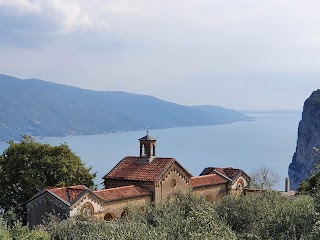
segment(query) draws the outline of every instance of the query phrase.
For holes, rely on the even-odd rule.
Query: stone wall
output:
[[[218,185],[205,186],[201,187],[193,188],[193,190],[192,191],[195,196],[201,196],[205,198],[206,200],[211,202],[214,201],[220,201],[222,196],[226,194],[227,194],[227,184],[220,184]]]
[[[66,219],[69,215],[69,206],[47,192],[43,193],[43,194],[27,203],[26,205],[27,211],[27,221],[29,225],[30,229],[37,225],[42,224],[45,219],[45,217],[49,214],[53,214],[61,218],[62,219]]]
[[[102,213],[104,212],[104,207],[105,203],[100,199],[93,195],[92,193],[88,192],[83,196],[71,207],[70,212],[70,216],[74,216],[80,213],[82,213],[83,207],[84,205],[89,203],[92,207],[93,208],[93,212],[92,215],[98,216]]]
[[[180,192],[185,193],[190,190],[190,178],[188,177],[186,172],[177,165],[175,164],[171,166],[171,167],[156,184],[155,188],[154,201],[157,202],[172,197],[175,193]]]
[[[113,219],[119,218],[123,215],[126,214],[126,210],[128,207],[135,206],[140,206],[143,208],[148,204],[152,202],[151,196],[146,196],[142,197],[139,197],[127,199],[120,200],[106,203],[104,208],[104,212],[98,217],[102,219],[109,214],[113,217]]]
[[[114,179],[116,180],[110,179],[105,179],[104,181],[105,189],[120,187],[124,186],[135,185],[141,186],[152,192],[154,192],[154,183],[152,182],[136,181],[132,180],[128,180]]]

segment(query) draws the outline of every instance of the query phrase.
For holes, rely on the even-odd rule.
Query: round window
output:
[[[236,186],[237,190],[242,190],[244,186],[244,183],[242,179],[240,179],[237,183],[237,188]]]

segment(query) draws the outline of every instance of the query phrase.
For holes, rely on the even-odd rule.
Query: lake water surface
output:
[[[224,125],[193,127],[186,127],[155,130],[150,131],[150,135],[157,138],[157,156],[162,157],[175,157],[192,175],[199,175],[204,168],[209,166],[242,168],[248,175],[253,170],[263,166],[267,166],[272,168],[280,173],[283,180],[278,184],[277,189],[281,190],[284,189],[284,180],[287,176],[288,168],[295,150],[297,136],[298,124],[301,118],[301,114],[251,114],[255,119],[254,121],[240,122]],[[94,172],[97,172],[97,178],[95,182],[98,184],[102,183],[102,177],[107,173],[125,156],[139,156],[139,144],[138,139],[146,135],[144,131],[132,132],[108,134],[84,136],[77,136],[41,139],[38,141],[56,145],[66,142],[76,154],[80,156],[87,166],[92,166]],[[0,150],[1,152],[8,146],[0,142]],[[99,189],[103,186],[99,184]]]

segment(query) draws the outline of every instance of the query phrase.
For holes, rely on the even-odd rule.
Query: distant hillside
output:
[[[28,79],[24,80],[5,75],[0,75],[0,141],[7,141],[11,139],[19,139],[21,135],[28,134],[38,137],[43,137],[96,134],[120,131],[127,131],[185,126],[225,124],[240,121],[250,120],[251,118],[237,111],[216,106],[185,106],[164,101],[151,96],[141,95],[123,92],[99,91],[87,90],[69,86],[47,82],[42,80],[32,79]]]
[[[245,114],[302,114],[302,110],[241,110],[239,111]]]

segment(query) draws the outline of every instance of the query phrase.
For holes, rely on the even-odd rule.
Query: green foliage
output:
[[[320,202],[319,194],[312,196],[297,196],[293,198],[286,198],[275,192],[268,192],[247,196],[225,196],[220,204],[206,203],[203,198],[194,197],[190,194],[177,194],[176,198],[160,203],[156,207],[152,204],[142,208],[128,207],[128,213],[126,217],[109,222],[80,217],[74,217],[62,221],[53,216],[46,225],[32,231],[18,222],[9,230],[4,223],[0,224],[0,239],[37,240],[45,240],[49,239],[60,240],[71,240],[75,239],[94,240],[115,239],[119,240],[132,239],[147,240],[154,239],[161,240],[208,239],[231,240],[235,239],[252,240],[285,240],[315,240],[320,239],[320,220],[319,216]]]
[[[10,230],[10,235],[12,239],[21,240],[50,240],[51,238],[48,232],[45,231],[40,229],[41,230],[35,230],[31,231],[28,227],[24,226],[19,222],[17,222]]]
[[[3,219],[0,218],[0,239],[3,240],[8,240],[12,239],[10,237],[10,233],[7,228],[6,224],[3,220]]]
[[[11,239],[18,240],[50,240],[51,238],[48,232],[44,231],[43,229],[35,230],[31,231],[28,227],[24,226],[19,222],[17,221],[12,228],[8,228],[6,222],[1,219],[0,220],[0,239],[3,240],[13,240]]]
[[[241,236],[246,236],[249,234],[257,236],[260,235],[256,232],[260,230],[260,224],[266,221],[265,217],[268,217],[268,212],[271,210],[268,208],[274,201],[277,194],[269,193],[267,194],[260,194],[256,196],[248,196],[244,197],[231,195],[223,198],[221,204],[217,206],[217,212],[221,219],[227,222],[231,228]]]
[[[271,216],[266,223],[264,229],[263,236],[265,236],[265,239],[303,239],[308,236],[311,231],[316,220],[315,211],[313,202],[311,198],[307,196],[301,196],[291,200],[285,198],[274,206]]]
[[[225,197],[221,203],[217,208],[217,211],[221,219],[227,222],[232,229],[236,232],[240,239],[303,239],[311,232],[316,221],[315,209],[313,199],[309,196],[300,196],[292,199],[281,197],[277,192],[269,192],[243,197],[229,196]]]
[[[62,221],[63,222],[52,221],[45,227],[54,239],[60,240],[79,239],[115,239],[119,240],[126,239],[137,239],[144,240],[157,239],[161,240],[186,239],[215,239],[228,240],[237,239],[235,234],[222,222],[217,219],[213,205],[207,203],[202,199],[187,195],[178,194],[176,198],[171,200],[166,201],[160,204],[156,207],[152,205],[146,206],[144,210],[133,208],[129,208],[129,214],[127,217],[111,222],[89,220],[84,222],[73,218]]]
[[[21,215],[24,211],[23,204],[41,189],[47,186],[67,186],[81,184],[91,187],[94,185],[93,180],[96,175],[90,173],[91,168],[87,168],[78,156],[71,151],[67,144],[62,144],[59,146],[52,146],[48,144],[42,144],[34,141],[33,137],[24,136],[21,142],[17,143],[10,141],[9,146],[0,157],[0,208],[6,211],[13,209],[17,213]]]
[[[315,170],[314,170],[312,175],[308,177],[305,181],[301,182],[298,189],[301,192],[306,192],[315,193],[319,191],[320,191],[320,174],[319,167],[320,169],[319,159],[315,165]],[[320,155],[320,149],[314,147],[314,152],[313,156],[315,157],[319,157]]]

